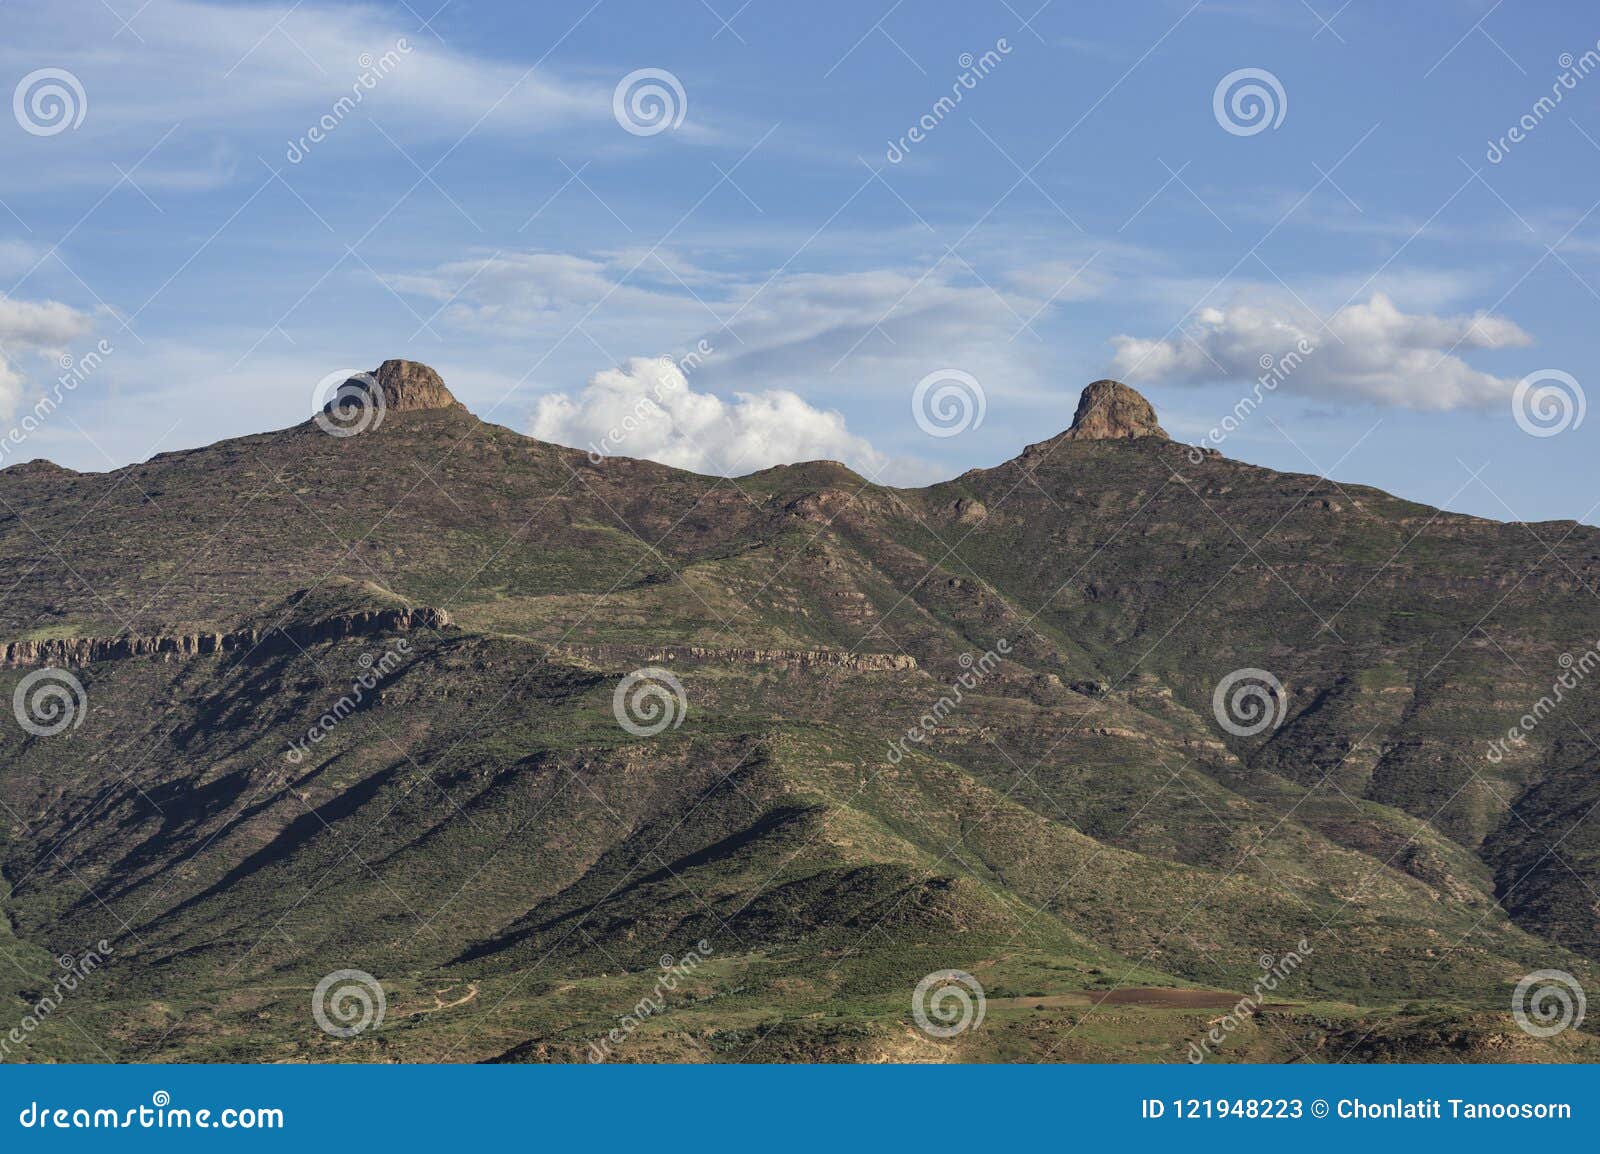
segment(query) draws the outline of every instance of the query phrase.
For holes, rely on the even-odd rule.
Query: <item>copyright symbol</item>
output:
[[[1328,1116],[1329,1110],[1329,1105],[1325,1100],[1317,1099],[1311,1105],[1311,1112],[1314,1118],[1324,1118]]]

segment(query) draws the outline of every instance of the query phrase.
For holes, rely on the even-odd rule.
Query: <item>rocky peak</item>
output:
[[[1103,379],[1091,383],[1082,392],[1071,427],[1064,436],[1067,440],[1119,440],[1146,437],[1169,438],[1158,422],[1155,410],[1139,392],[1115,380]]]
[[[457,401],[434,369],[422,363],[392,358],[382,363],[371,375],[382,392],[385,411],[395,412],[464,407]],[[358,377],[351,379],[360,387],[371,388],[366,379]]]

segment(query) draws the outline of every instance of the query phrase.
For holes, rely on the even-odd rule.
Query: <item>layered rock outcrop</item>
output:
[[[315,621],[221,633],[148,635],[128,634],[110,638],[46,638],[0,644],[0,664],[15,666],[52,665],[76,665],[154,655],[169,660],[244,650],[268,652],[360,636],[375,636],[421,629],[442,629],[452,624],[448,614],[439,608],[423,607],[408,609],[385,609],[344,614]]]
[[[730,647],[671,646],[663,647],[617,644],[562,645],[555,652],[565,656],[598,663],[692,662],[738,664],[758,664],[780,669],[835,668],[852,672],[883,672],[916,670],[919,666],[913,656],[902,654],[874,653],[854,653],[841,650],[797,650]]]

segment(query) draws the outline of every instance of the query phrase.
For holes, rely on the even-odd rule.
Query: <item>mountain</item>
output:
[[[1510,1012],[1519,981],[1546,970],[1593,990],[1599,953],[1600,696],[1594,688],[1600,531],[1574,523],[1504,524],[1437,511],[1372,489],[1256,467],[1169,441],[1147,400],[1117,381],[1089,385],[1069,429],[1004,463],[919,490],[882,487],[831,461],[723,479],[539,442],[474,418],[427,366],[395,360],[348,382],[312,421],[94,475],[32,463],[0,471],[0,690],[15,708],[0,730],[1,1004],[33,1025],[3,1060],[770,1061],[1593,1060],[1600,1044],[1581,1024],[1539,1037]]]

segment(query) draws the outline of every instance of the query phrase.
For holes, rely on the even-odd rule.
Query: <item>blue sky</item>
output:
[[[14,429],[72,356],[112,351],[4,456],[96,469],[305,419],[320,378],[396,355],[427,361],[484,418],[584,448],[645,397],[663,398],[621,451],[734,474],[786,459],[835,456],[891,483],[917,483],[996,463],[1067,426],[1083,384],[1113,374],[1146,392],[1173,436],[1193,442],[1218,429],[1226,456],[1378,486],[1443,507],[1501,519],[1600,519],[1593,450],[1600,419],[1561,410],[1595,384],[1600,248],[1600,16],[1582,3],[1170,0],[1112,4],[1030,0],[779,4],[769,0],[556,3],[228,4],[181,0],[8,0],[0,68],[14,111],[0,125],[0,425]],[[982,420],[917,421],[912,398],[927,377],[982,395]],[[641,69],[670,106],[661,132],[617,88]],[[1263,357],[1286,371],[1263,390]],[[658,362],[702,350],[681,372]]]

